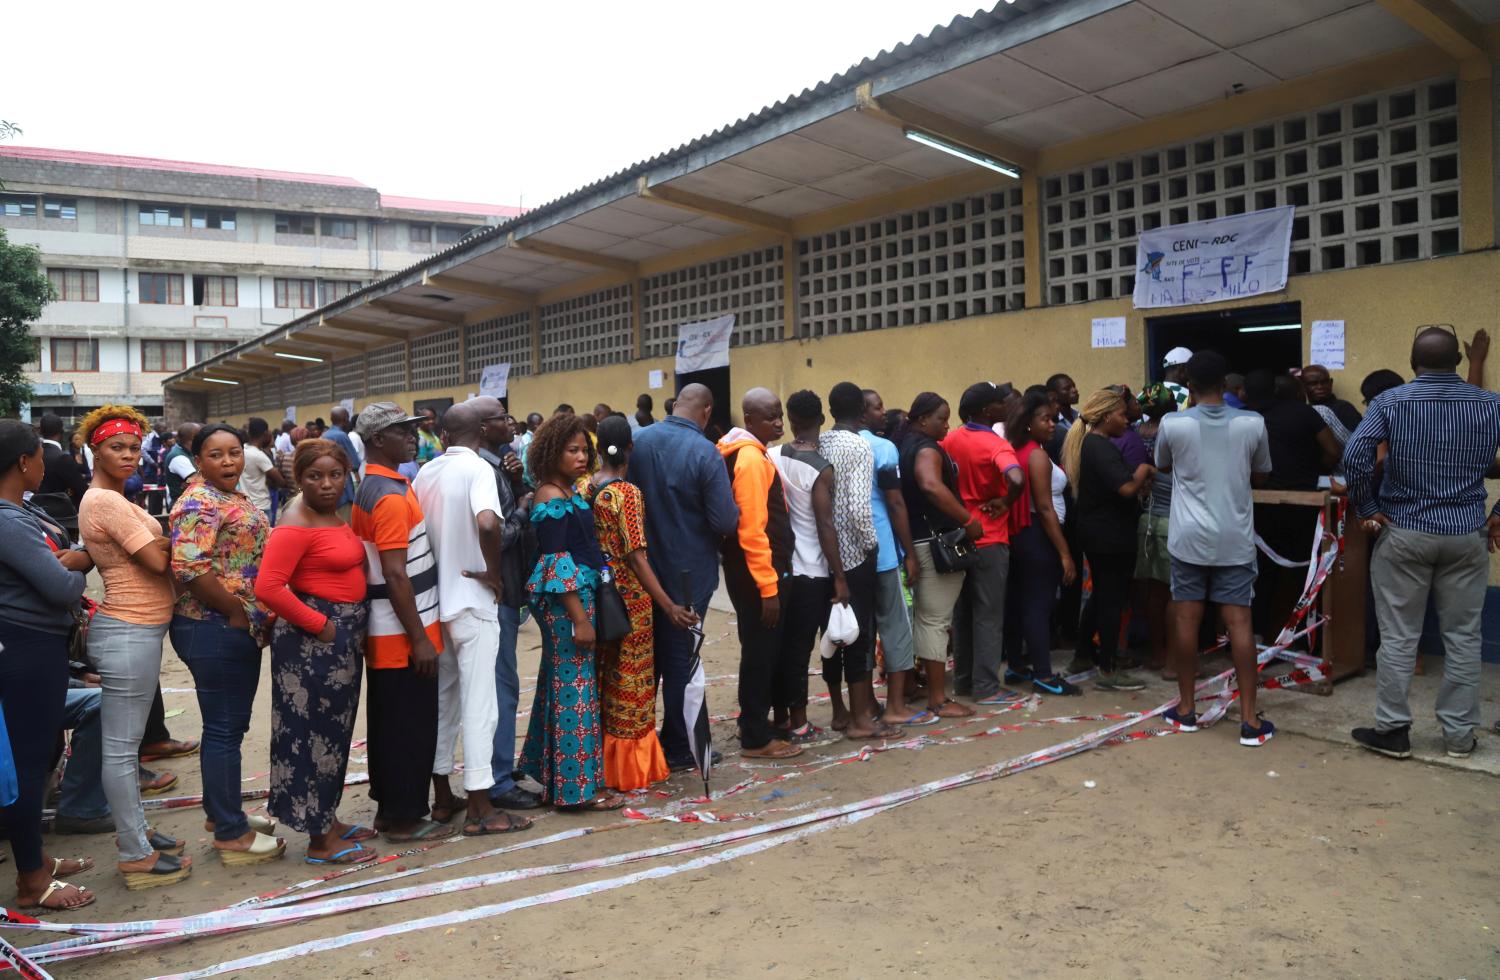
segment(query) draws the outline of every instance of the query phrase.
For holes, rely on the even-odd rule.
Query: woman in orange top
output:
[[[360,695],[368,612],[363,544],[337,513],[350,461],[334,442],[320,439],[300,442],[294,451],[294,482],[301,493],[286,506],[266,545],[255,587],[255,597],[278,616],[271,638],[272,715],[270,812],[289,826],[310,835],[306,858],[312,864],[355,864],[374,860],[379,854],[360,843],[377,835],[373,829],[341,823],[335,814],[342,795],[352,733]]]
[[[174,594],[169,572],[168,542],[157,520],[124,496],[124,483],[138,471],[147,419],[129,405],[106,405],[84,416],[77,433],[95,454],[91,488],[84,494],[79,507],[79,534],[104,579],[104,601],[93,617],[88,635],[88,655],[101,679],[102,785],[117,829],[118,867],[129,889],[135,890],[180,882],[190,875],[192,861],[182,854],[186,842],[150,830],[142,807],[138,774],[139,750],[159,680],[163,643],[172,617]]]

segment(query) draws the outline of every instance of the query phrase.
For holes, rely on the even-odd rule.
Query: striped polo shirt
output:
[[[415,597],[417,610],[429,639],[440,653],[443,647],[439,615],[437,571],[421,507],[407,480],[395,471],[369,462],[352,507],[351,525],[364,544],[367,561],[368,595],[370,602],[366,658],[373,669],[402,668],[409,666],[411,643],[391,604],[380,560],[380,551],[406,550],[406,568]]]
[[[1500,396],[1465,382],[1456,373],[1438,372],[1419,375],[1413,382],[1385,391],[1370,403],[1366,416],[1347,442],[1343,461],[1351,502],[1360,518],[1383,512],[1397,528],[1439,535],[1464,535],[1476,532],[1486,521],[1485,475],[1500,449]],[[1390,447],[1377,488],[1375,477],[1377,446],[1384,441]]]

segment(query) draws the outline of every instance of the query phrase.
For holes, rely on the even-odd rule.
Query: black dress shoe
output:
[[[53,831],[58,834],[85,835],[111,833],[116,829],[111,815],[95,818],[77,818],[64,815],[58,815],[54,818]]]
[[[514,786],[507,791],[490,797],[490,801],[494,806],[508,810],[526,810],[539,808],[543,805],[540,794],[533,793],[518,786]]]
[[[1350,735],[1359,744],[1375,752],[1393,758],[1404,759],[1410,757],[1411,753],[1409,735],[1410,726],[1403,726],[1383,732],[1373,728],[1355,728]]]

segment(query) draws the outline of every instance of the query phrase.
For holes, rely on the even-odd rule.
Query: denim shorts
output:
[[[1194,564],[1172,557],[1170,587],[1173,601],[1211,601],[1220,605],[1250,606],[1254,597],[1258,569],[1255,561],[1245,565],[1223,566],[1207,566]]]

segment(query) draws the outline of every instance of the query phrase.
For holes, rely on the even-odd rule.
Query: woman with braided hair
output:
[[[1109,690],[1141,690],[1145,684],[1125,671],[1116,669],[1115,658],[1123,614],[1129,601],[1136,554],[1136,536],[1140,507],[1137,498],[1156,471],[1144,461],[1132,471],[1112,439],[1123,434],[1129,425],[1126,400],[1118,392],[1104,388],[1089,397],[1067,435],[1063,448],[1063,465],[1076,496],[1076,529],[1092,579],[1093,598],[1086,606],[1079,626],[1078,655],[1091,657],[1099,667],[1098,687]],[[1098,635],[1097,650],[1090,650],[1096,630]]]

